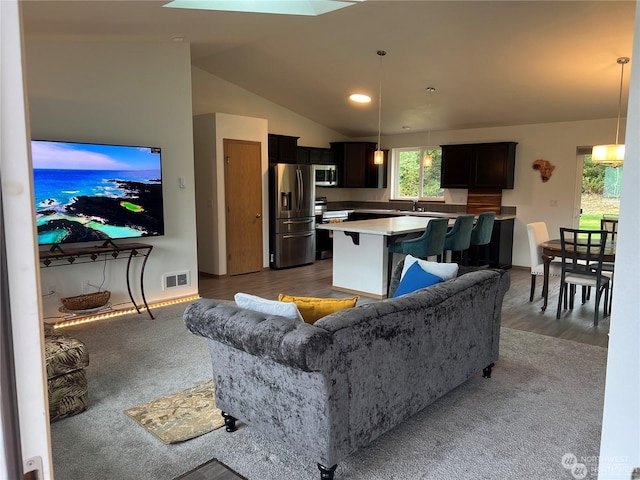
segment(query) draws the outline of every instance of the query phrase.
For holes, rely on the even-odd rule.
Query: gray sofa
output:
[[[396,298],[391,298],[334,313],[311,324],[241,309],[230,302],[202,299],[188,306],[184,314],[185,325],[190,332],[207,338],[212,360],[217,405],[223,411],[228,431],[234,431],[236,418],[317,463],[323,479],[332,480],[338,462],[419,411],[482,370],[489,377],[493,364],[498,358],[502,300],[509,287],[509,276],[505,271],[484,269],[466,273],[446,282]],[[391,292],[397,287],[400,265],[392,277]]]

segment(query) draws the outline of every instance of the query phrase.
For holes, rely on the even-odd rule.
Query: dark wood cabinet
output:
[[[488,248],[489,257],[488,261],[490,268],[497,268],[508,269],[512,267],[513,240],[514,228],[514,218],[498,219],[494,220],[491,239]],[[483,247],[469,249],[469,256],[470,264],[474,266],[479,260],[481,264],[486,258],[486,256],[482,249]]]
[[[471,145],[442,145],[441,184],[441,188],[468,188],[470,180],[471,159],[473,156],[473,149]]]
[[[297,163],[301,164],[322,165],[334,165],[335,163],[334,153],[331,149],[314,147],[298,146],[297,149]]]
[[[268,155],[269,163],[298,163],[298,149],[297,142],[299,137],[273,134],[268,134]]]
[[[310,147],[304,147],[298,146],[297,149],[297,163],[300,164],[310,164]]]
[[[385,159],[383,165],[376,165],[373,163],[374,153],[376,149],[376,143],[370,142],[333,142],[330,147],[334,153],[336,164],[338,168],[338,187],[351,188],[387,188],[387,180],[388,151],[385,149]]]
[[[514,189],[515,158],[516,142],[495,142],[491,143],[449,145],[442,145],[441,188],[491,188]]]
[[[493,227],[489,250],[490,266],[494,268],[512,268],[513,239],[514,231],[514,219],[505,219],[503,220],[496,220]]]
[[[315,165],[332,165],[336,163],[334,153],[331,149],[323,148],[319,148],[309,147],[309,163]]]

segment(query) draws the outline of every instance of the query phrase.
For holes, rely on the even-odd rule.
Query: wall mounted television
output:
[[[114,240],[164,235],[161,157],[161,149],[157,147],[130,146],[56,141],[32,140],[31,144],[37,229],[39,245],[52,245],[51,250],[60,249],[60,244],[98,241],[104,246],[115,245]]]

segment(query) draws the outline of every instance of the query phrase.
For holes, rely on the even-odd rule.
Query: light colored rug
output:
[[[210,432],[224,425],[224,421],[219,410],[215,404],[213,380],[194,387],[130,408],[124,412],[165,444],[171,444],[185,441]]]

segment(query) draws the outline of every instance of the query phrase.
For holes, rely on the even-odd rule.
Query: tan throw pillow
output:
[[[319,319],[325,316],[338,311],[355,306],[359,297],[345,298],[341,299],[292,296],[284,294],[280,294],[278,300],[284,302],[291,302],[295,303],[305,322],[312,324]]]

